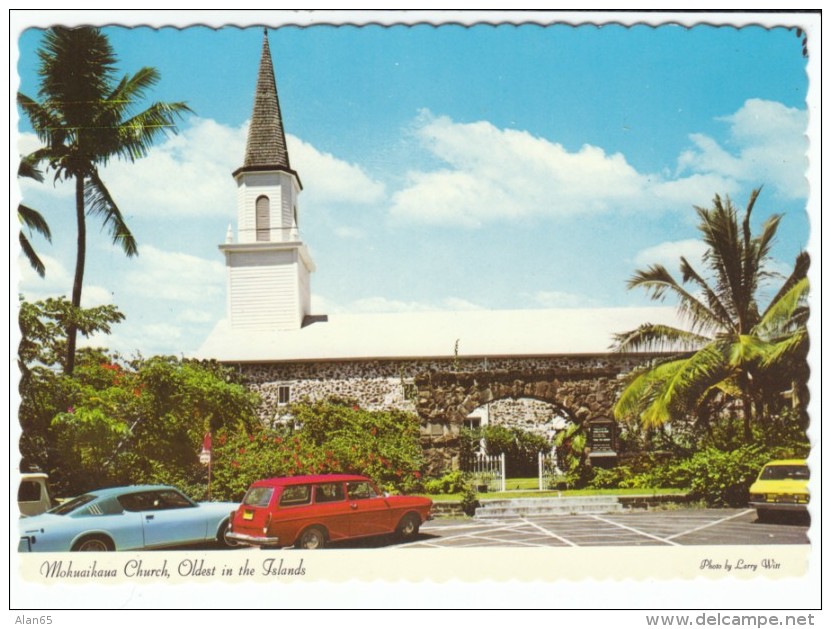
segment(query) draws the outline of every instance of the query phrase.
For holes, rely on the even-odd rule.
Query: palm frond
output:
[[[157,102],[135,116],[119,124],[115,138],[116,153],[120,156],[133,161],[147,155],[150,148],[159,137],[177,132],[176,119],[181,118],[187,113],[193,112],[185,103],[163,103]]]
[[[31,154],[21,158],[19,163],[17,176],[20,177],[32,179],[41,183],[45,180],[43,174],[38,167],[38,162]]]
[[[711,341],[708,337],[670,326],[646,323],[631,331],[615,334],[612,349],[619,352],[656,351],[671,351],[676,352],[694,350]]]
[[[621,421],[631,422],[635,420],[640,421],[641,414],[652,404],[664,385],[684,363],[687,359],[675,359],[642,369],[630,375],[629,381],[618,399],[613,409],[614,416]]]
[[[733,323],[729,312],[717,294],[692,266],[685,257],[682,257],[680,267],[682,274],[682,282],[693,282],[703,293],[710,309],[719,320],[722,329],[729,329],[733,327]]]
[[[807,252],[802,251],[798,254],[795,261],[793,270],[780,288],[776,295],[772,299],[762,316],[763,320],[766,316],[768,311],[775,307],[778,301],[787,293],[792,289],[794,285],[806,278],[810,265],[810,258]]]
[[[51,231],[44,217],[38,211],[23,204],[19,204],[18,209],[18,217],[21,223],[34,232],[38,233],[51,242]]]
[[[638,270],[627,283],[628,288],[640,287],[645,289],[653,300],[663,300],[668,293],[672,293],[679,299],[678,310],[679,314],[688,321],[694,331],[708,332],[719,328],[720,321],[718,316],[710,310],[707,306],[697,299],[675,280],[663,265],[651,265],[645,270]]]
[[[806,276],[791,284],[787,291],[778,293],[776,299],[770,304],[754,330],[755,334],[766,339],[773,339],[791,333],[799,327],[804,327],[807,320],[808,311],[806,303],[809,292],[809,281]]]
[[[120,246],[127,256],[131,257],[138,254],[137,244],[120,211],[103,182],[101,180],[96,170],[90,175],[89,183],[85,188],[85,205],[89,214],[96,214],[102,217],[104,226],[108,227],[114,243]]]
[[[760,364],[766,369],[777,368],[786,364],[795,358],[803,359],[807,355],[809,340],[807,330],[800,329],[780,341],[768,344],[765,348],[761,356]]]
[[[41,278],[45,276],[45,265],[39,257],[28,239],[22,231],[19,234],[19,244],[24,255],[27,259],[30,265],[38,274]]]
[[[763,353],[766,347],[766,343],[754,335],[739,335],[730,339],[728,359],[728,364],[732,367],[739,367],[753,363],[757,361]]]

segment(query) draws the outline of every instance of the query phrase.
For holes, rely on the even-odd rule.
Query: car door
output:
[[[326,526],[330,539],[334,540],[347,538],[350,534],[350,504],[347,500],[343,482],[333,482],[331,483],[323,483],[313,486],[314,498],[312,508],[315,520],[320,522]]]
[[[354,537],[383,534],[391,532],[393,528],[389,506],[383,495],[379,493],[369,481],[353,481],[347,483],[347,490],[350,513],[350,536]]]
[[[143,526],[145,546],[149,547],[180,544],[204,540],[207,536],[207,523],[205,515],[200,508],[187,497],[173,489],[166,489],[145,492],[143,508],[141,512]]]

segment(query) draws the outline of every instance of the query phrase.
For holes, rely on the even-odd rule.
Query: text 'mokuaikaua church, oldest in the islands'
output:
[[[448,311],[377,314],[337,314],[311,313],[310,277],[316,268],[298,230],[299,198],[303,187],[298,173],[291,168],[268,41],[265,35],[243,165],[232,174],[237,184],[237,238],[230,227],[220,250],[224,253],[227,276],[227,313],[210,334],[197,355],[237,367],[262,398],[261,418],[268,423],[285,421],[290,402],[334,396],[353,399],[367,409],[403,409],[419,414],[422,441],[430,470],[438,472],[458,465],[456,446],[460,428],[491,424],[514,426],[551,437],[569,423],[610,417],[621,376],[643,361],[643,357],[608,352],[614,332],[635,328],[644,321],[674,323],[674,314],[666,308],[624,308]]]

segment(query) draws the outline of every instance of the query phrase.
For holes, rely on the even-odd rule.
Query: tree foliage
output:
[[[797,258],[792,272],[765,307],[759,303],[761,288],[776,275],[769,270],[769,255],[781,217],[775,214],[763,222],[758,234],[752,235],[750,223],[752,211],[761,189],[752,193],[741,221],[729,198],[714,197],[713,208],[696,208],[702,238],[707,247],[703,260],[706,272],[700,273],[684,256],[680,261],[680,283],[660,264],[636,272],[629,282],[629,288],[643,288],[655,301],[675,296],[679,313],[689,327],[685,329],[649,324],[617,335],[615,346],[619,351],[675,351],[679,353],[635,373],[614,407],[618,419],[638,420],[643,427],[654,428],[678,418],[693,417],[707,424],[715,409],[732,403],[732,412],[741,412],[745,442],[753,440],[753,420],[783,408],[785,391],[794,391],[790,398],[797,404],[806,402],[807,380],[808,255],[802,252]]]
[[[197,460],[204,434],[209,431],[248,432],[258,425],[256,396],[247,390],[234,372],[216,363],[161,356],[126,360],[103,349],[79,349],[76,372],[70,376],[61,370],[69,322],[86,332],[109,332],[110,326],[124,317],[112,306],[77,310],[64,299],[33,303],[21,302],[20,317],[23,339],[18,356],[21,368],[19,421],[23,430],[20,445],[23,467],[37,467],[48,472],[59,495],[72,495],[95,487],[139,483],[172,483],[198,496],[205,493],[208,471]]]
[[[273,429],[260,427],[249,432],[222,430],[214,438],[213,484],[212,495],[238,501],[253,480],[270,477],[333,473],[351,473],[369,476],[388,490],[410,492],[420,487],[423,455],[419,440],[419,422],[415,415],[400,411],[369,411],[350,401],[332,399],[313,402],[298,403],[291,406],[291,423]]]
[[[100,218],[115,244],[121,247],[128,256],[138,255],[137,243],[116,203],[100,177],[99,167],[116,158],[132,162],[144,156],[158,138],[176,130],[174,121],[190,110],[184,103],[154,103],[142,111],[137,110],[147,91],[157,83],[160,77],[157,70],[146,67],[131,76],[117,77],[116,56],[107,38],[97,27],[53,27],[46,32],[42,48],[38,51],[40,84],[38,93],[39,101],[19,92],[16,99],[44,146],[24,158],[23,162],[34,169],[43,164],[56,180],[73,180],[75,184],[75,211],[77,226],[77,254],[71,302],[76,309],[80,307],[86,255],[86,216],[91,215]],[[66,348],[65,369],[70,375],[74,369],[77,329],[70,325]]]

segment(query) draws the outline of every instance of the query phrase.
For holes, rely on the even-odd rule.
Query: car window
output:
[[[92,494],[85,494],[75,498],[53,508],[48,511],[48,513],[59,515],[67,515],[74,512],[75,510],[96,499],[96,496]]]
[[[308,485],[293,485],[284,488],[280,498],[280,506],[293,506],[305,504],[309,504],[311,499],[311,487]]]
[[[769,465],[764,468],[760,477],[761,480],[784,480],[788,479],[801,480],[808,480],[810,475],[808,466],[803,465]]]
[[[267,507],[274,492],[274,487],[253,487],[249,489],[244,498],[242,504],[248,506]]]
[[[136,492],[138,493],[124,494],[117,498],[119,503],[126,511],[135,512],[153,510],[154,498],[152,492]]]
[[[328,483],[315,486],[315,502],[320,503],[342,501],[344,500],[344,491],[342,483]]]
[[[350,500],[354,500],[374,498],[378,495],[370,483],[365,481],[359,482],[351,482],[347,484],[348,495]]]
[[[121,514],[124,510],[118,502],[118,501],[112,498],[103,499],[91,502],[76,511],[72,516],[87,516],[112,515]]]
[[[33,502],[41,500],[41,485],[39,482],[27,480],[23,480],[20,484],[18,494],[18,502]]]

